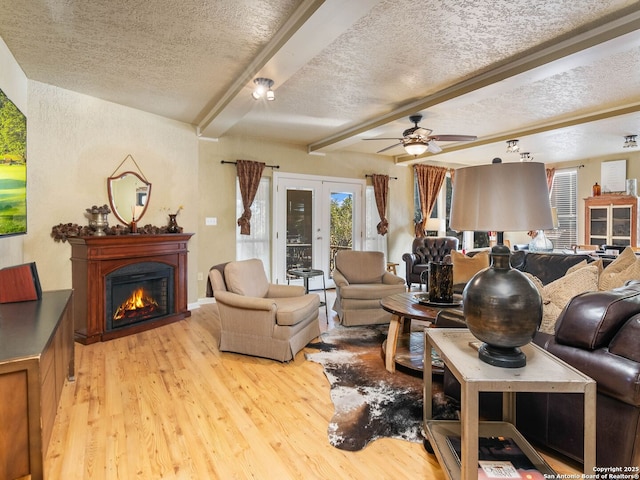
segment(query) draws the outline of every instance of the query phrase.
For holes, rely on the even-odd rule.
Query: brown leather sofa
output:
[[[594,379],[597,384],[596,430],[597,440],[596,465],[625,467],[640,465],[640,281],[621,288],[605,291],[584,293],[573,298],[561,314],[556,324],[555,336],[539,332],[534,339],[535,343]],[[517,425],[525,436],[550,447],[581,462],[583,453],[583,402],[578,394],[518,394],[517,413]]]
[[[555,336],[537,332],[534,342],[595,380],[597,384],[596,428],[597,442],[596,465],[603,467],[626,467],[640,465],[640,281],[634,281],[618,289],[580,294],[573,298],[562,312],[556,323]],[[550,448],[582,463],[584,422],[583,399],[579,394],[519,393],[517,397],[517,426],[527,439]],[[481,414],[487,418],[500,419],[501,395],[481,394]],[[463,320],[444,310],[436,321],[436,326],[464,326]],[[459,399],[459,385],[451,373],[445,370],[445,392]]]
[[[412,283],[418,283],[421,287],[423,282],[421,276],[422,272],[427,271],[429,262],[441,262],[446,261],[451,251],[458,249],[458,239],[455,237],[436,237],[426,236],[415,238],[412,243],[411,253],[405,253],[402,257],[406,267],[406,284],[410,290]]]

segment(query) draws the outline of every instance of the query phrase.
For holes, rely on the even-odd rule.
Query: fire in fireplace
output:
[[[118,321],[124,319],[134,317],[148,318],[155,315],[155,313],[159,307],[157,302],[144,288],[137,288],[128,299],[123,302],[116,310],[114,314],[114,320]]]
[[[141,262],[118,269],[106,276],[106,320],[107,330],[113,330],[136,323],[140,323],[175,313],[174,308],[173,267],[159,262]]]

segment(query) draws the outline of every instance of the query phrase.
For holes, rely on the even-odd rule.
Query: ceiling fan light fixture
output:
[[[416,139],[412,139],[405,142],[403,146],[404,146],[406,152],[411,155],[416,156],[421,155],[427,151],[429,145],[421,140]]]
[[[509,140],[505,143],[507,143],[507,148],[506,152],[509,153],[515,153],[519,152],[519,140],[515,139],[511,140]]]
[[[636,142],[637,135],[630,135],[623,137],[625,138],[625,142],[623,146],[623,148],[633,148],[637,147],[637,140]]]
[[[274,82],[273,80],[268,78],[259,77],[253,80],[253,82],[256,86],[252,94],[252,98],[254,98],[254,100],[258,100],[266,95],[267,100],[271,101],[275,100],[275,95],[272,89]]]

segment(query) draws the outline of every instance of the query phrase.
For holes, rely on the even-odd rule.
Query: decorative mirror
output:
[[[133,221],[138,222],[143,216],[148,206],[151,192],[151,184],[146,178],[131,155],[128,155],[108,179],[108,195],[112,211],[117,218],[126,225],[130,225]],[[121,173],[116,173],[128,158],[132,160],[139,172],[125,171]]]

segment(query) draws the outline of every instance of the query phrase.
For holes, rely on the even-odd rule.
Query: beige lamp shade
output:
[[[536,162],[515,162],[513,163],[496,163],[459,169],[455,172],[450,219],[450,227],[456,231],[524,231],[554,228],[550,204],[544,164]]]
[[[426,231],[432,231],[443,232],[445,229],[445,221],[444,219],[434,218],[428,218],[426,224],[425,232]]]

